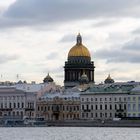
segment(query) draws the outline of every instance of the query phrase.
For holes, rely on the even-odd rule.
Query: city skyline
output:
[[[95,0],[91,2],[87,2],[86,0],[70,1],[53,1],[49,0],[45,1],[27,0],[6,0],[0,2],[0,50],[1,48],[0,57],[0,62],[1,70],[0,68],[1,80],[17,81],[17,76],[22,80],[42,82],[45,76],[49,73],[56,83],[63,84],[64,76],[64,68],[63,70],[64,63],[67,59],[68,53],[71,47],[75,45],[76,41],[76,35],[80,32],[83,38],[83,43],[89,50],[91,54],[91,58],[95,63],[95,82],[99,83],[104,81],[104,80],[110,72],[112,78],[116,81],[129,81],[133,80],[140,81],[139,71],[140,67],[139,63],[140,63],[139,47],[140,43],[139,39],[140,33],[140,21],[139,16],[140,2],[137,0],[133,1],[127,0],[122,1],[120,0],[117,1],[113,0],[109,1],[105,0]]]

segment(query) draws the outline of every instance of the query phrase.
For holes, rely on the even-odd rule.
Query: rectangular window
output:
[[[50,106],[48,106],[48,111],[50,111]]]
[[[93,113],[91,113],[91,117],[93,118]]]
[[[93,105],[91,105],[91,110],[93,110]]]
[[[136,104],[133,104],[133,109],[135,112],[136,108]]]
[[[100,105],[100,110],[102,110],[102,105]]]
[[[105,103],[105,110],[107,110],[107,105]]]
[[[96,109],[97,111],[98,107],[96,104]]]
[[[38,111],[40,111],[40,107],[38,105]]]
[[[128,105],[128,111],[132,110],[131,109],[131,105],[129,103]]]
[[[140,112],[140,104],[138,104],[138,109]]]
[[[131,117],[131,114],[129,112],[128,117]]]
[[[84,110],[84,105],[82,105],[82,110]]]
[[[112,110],[112,105],[110,105],[110,110]]]
[[[115,104],[115,110],[117,110],[117,104]]]
[[[105,113],[105,117],[107,117],[107,113]]]
[[[79,111],[79,106],[77,106],[77,111]]]
[[[84,113],[82,113],[82,118],[84,118]]]
[[[88,113],[86,113],[86,117],[88,118]]]
[[[136,97],[133,97],[133,101],[137,100],[136,99]]]
[[[96,112],[95,116],[98,117],[98,114]]]
[[[89,110],[89,106],[87,105],[86,104],[86,109]]]
[[[126,110],[126,104],[124,104],[124,110]]]
[[[121,111],[122,107],[121,104],[119,104],[119,108]]]
[[[100,113],[100,117],[102,117],[102,113]]]

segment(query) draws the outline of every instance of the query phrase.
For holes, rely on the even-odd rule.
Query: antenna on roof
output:
[[[17,81],[19,78],[19,74],[16,75]]]

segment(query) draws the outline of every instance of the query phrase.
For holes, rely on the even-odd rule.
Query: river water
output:
[[[0,130],[0,140],[140,140],[140,128],[120,128],[98,127],[30,127],[32,128],[24,127],[15,128],[9,127],[1,127]]]

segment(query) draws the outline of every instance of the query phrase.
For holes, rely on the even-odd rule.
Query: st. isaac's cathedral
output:
[[[95,68],[94,63],[95,62],[91,61],[91,56],[89,51],[82,43],[82,38],[80,34],[80,32],[77,36],[76,41],[76,45],[73,46],[70,50],[68,54],[68,58],[66,62],[65,61],[64,71],[65,75],[64,80],[64,84],[65,88],[68,88],[76,86],[80,84],[81,83],[94,83],[94,70]]]

